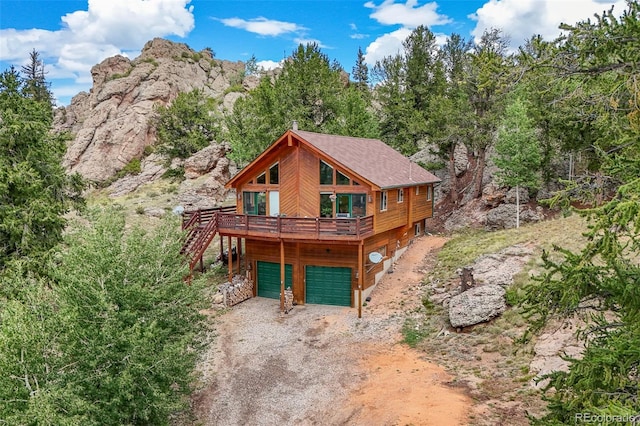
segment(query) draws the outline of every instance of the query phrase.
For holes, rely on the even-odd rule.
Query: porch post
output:
[[[363,248],[364,242],[361,240],[358,246],[358,305],[358,318],[362,318],[362,301],[363,279],[364,279],[363,274],[364,270],[363,269]]]
[[[284,247],[284,243],[282,239],[280,239],[280,271],[281,283],[280,304],[280,308],[282,313],[284,313],[285,307],[284,308],[285,294],[285,264]]]
[[[242,239],[243,238],[239,237],[237,239],[237,244],[238,264],[238,273],[240,276],[241,272],[241,268],[242,262],[241,263],[242,253]],[[246,260],[245,262],[245,271],[246,269]]]
[[[231,282],[233,277],[233,269],[232,248],[232,237],[228,235],[228,278],[229,282]]]

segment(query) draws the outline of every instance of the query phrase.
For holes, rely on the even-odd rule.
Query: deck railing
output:
[[[201,228],[205,226],[216,217],[218,232],[228,234],[247,236],[279,237],[293,239],[344,240],[356,240],[364,238],[373,233],[373,216],[353,218],[302,218],[298,217],[246,215],[235,213],[235,207],[231,207],[186,211],[183,216],[183,229],[196,228]]]
[[[353,218],[317,218],[279,217],[219,213],[218,218],[218,228],[220,233],[231,233],[239,235],[258,236],[269,236],[296,239],[316,239],[320,240],[343,239],[360,239],[373,234],[373,216]]]

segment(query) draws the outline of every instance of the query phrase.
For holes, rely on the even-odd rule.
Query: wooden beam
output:
[[[239,276],[241,273],[241,257],[242,253],[241,242],[241,237],[236,237],[236,244],[238,260],[237,264],[238,274]]]
[[[284,295],[285,289],[285,259],[284,246],[284,242],[281,238],[280,243],[280,269],[281,285],[280,304],[280,308],[283,313],[285,308],[284,305],[285,293]]]
[[[228,278],[229,282],[231,282],[233,277],[233,266],[232,245],[232,237],[228,235]]]
[[[358,318],[362,318],[362,292],[364,271],[363,266],[363,249],[365,243],[361,242],[358,247]]]

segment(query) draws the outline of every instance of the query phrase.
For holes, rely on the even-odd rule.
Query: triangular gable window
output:
[[[339,171],[336,171],[336,184],[339,185],[349,185],[350,183],[350,178]]]

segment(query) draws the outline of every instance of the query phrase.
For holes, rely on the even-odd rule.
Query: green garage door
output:
[[[276,263],[257,261],[257,296],[278,299],[280,298],[280,292],[281,288],[280,283],[280,264]],[[292,288],[292,265],[286,263],[285,268],[285,288],[290,287]]]
[[[345,306],[351,306],[351,268],[339,267],[306,266],[305,270],[306,288],[306,303]]]

